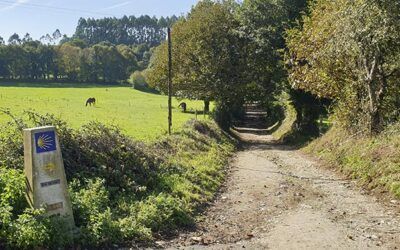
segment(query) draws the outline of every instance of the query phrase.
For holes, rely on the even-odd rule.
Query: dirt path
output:
[[[231,171],[225,188],[199,221],[197,230],[183,234],[171,243],[170,248],[195,249],[209,248],[209,249],[372,249],[400,249],[400,201],[378,202],[376,198],[366,194],[351,181],[343,179],[333,172],[318,166],[318,163],[305,157],[299,152],[288,147],[275,144],[270,136],[257,133],[252,129],[241,128],[239,134],[243,141],[252,142],[246,144],[243,150],[238,153],[232,163]]]

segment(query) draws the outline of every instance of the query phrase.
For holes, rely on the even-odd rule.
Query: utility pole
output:
[[[168,38],[168,131],[169,135],[171,135],[172,119],[172,47],[171,34],[171,30],[169,26],[167,30]]]

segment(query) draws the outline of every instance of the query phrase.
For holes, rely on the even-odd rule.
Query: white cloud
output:
[[[13,9],[21,5],[30,1],[31,0],[17,0],[14,2],[8,2],[10,3],[9,5],[4,7],[0,7],[0,11],[4,11]]]
[[[122,7],[128,5],[132,3],[132,1],[127,1],[125,2],[119,3],[111,6],[100,9],[97,11],[103,11],[110,10]]]

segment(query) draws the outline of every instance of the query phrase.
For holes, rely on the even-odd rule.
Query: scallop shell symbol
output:
[[[38,140],[37,143],[38,147],[40,147],[42,149],[46,149],[50,148],[51,144],[52,146],[53,141],[51,137],[47,135],[41,135]]]

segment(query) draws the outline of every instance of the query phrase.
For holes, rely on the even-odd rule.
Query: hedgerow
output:
[[[60,247],[82,246],[87,247],[111,247],[138,244],[147,244],[161,235],[170,234],[181,227],[192,225],[199,205],[211,199],[223,180],[228,157],[234,149],[235,142],[225,134],[212,122],[189,121],[182,131],[161,139],[152,144],[144,144],[124,135],[117,127],[111,127],[98,123],[92,122],[77,130],[70,129],[65,122],[50,115],[41,115],[27,111],[25,119],[16,119],[1,130],[0,141],[0,246],[11,248]],[[24,189],[22,129],[27,127],[55,125],[59,135],[73,209],[76,229],[73,234],[66,234],[67,227],[62,223],[62,218],[44,216],[43,211],[29,208],[25,199]]]

